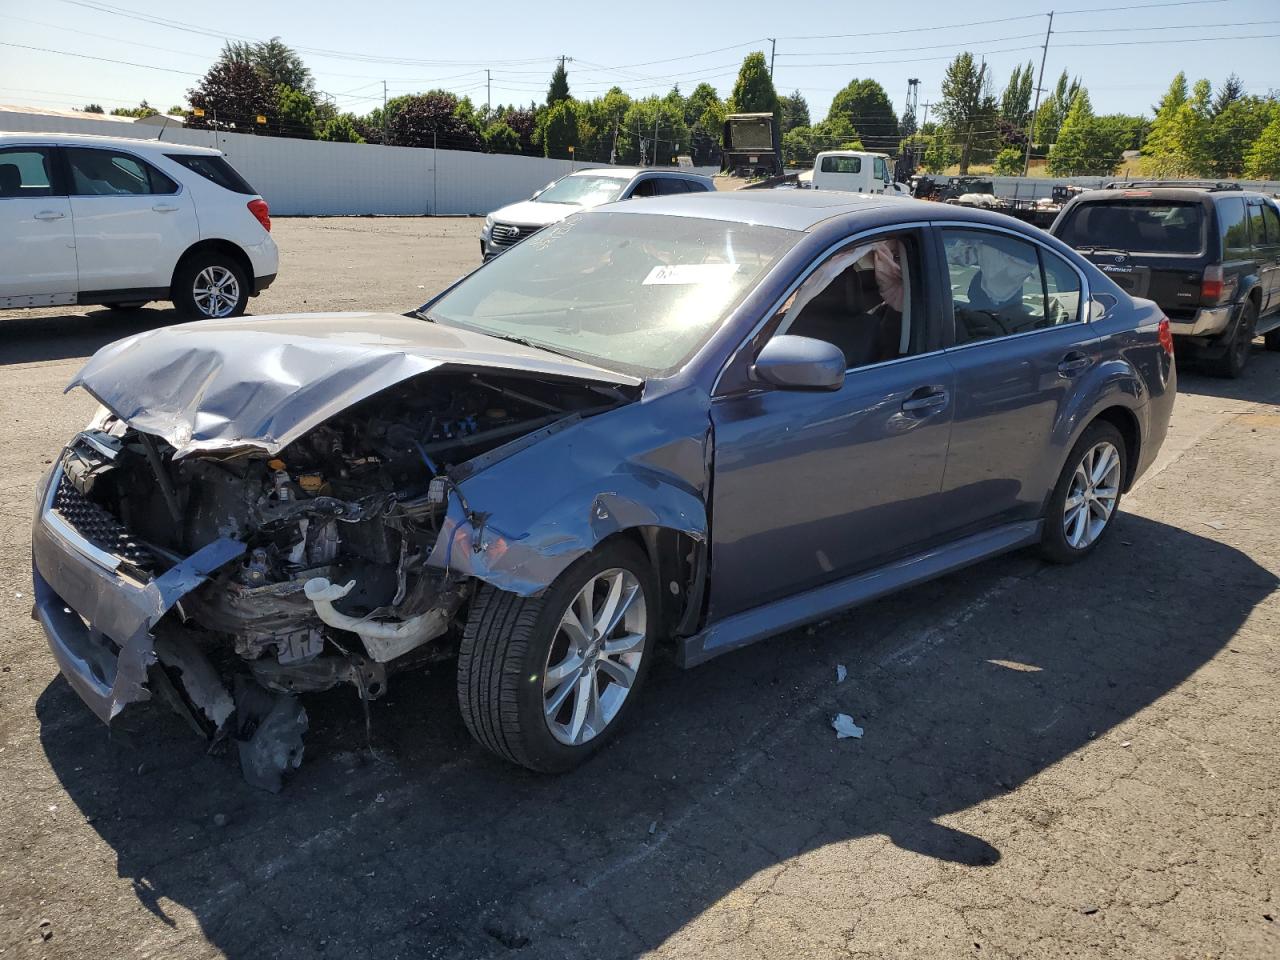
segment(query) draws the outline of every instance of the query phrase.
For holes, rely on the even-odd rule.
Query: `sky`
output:
[[[489,93],[493,104],[543,100],[555,59],[566,55],[572,94],[587,99],[617,84],[632,95],[663,94],[676,82],[686,95],[704,79],[727,97],[743,56],[755,49],[774,54],[774,83],[780,93],[803,92],[815,123],[825,116],[833,94],[855,77],[879,80],[901,114],[911,78],[919,79],[919,113],[937,101],[947,60],[964,49],[987,59],[999,93],[1015,65],[1032,59],[1038,70],[1051,5],[1057,3],[1044,73],[1047,88],[1063,69],[1082,78],[1097,112],[1148,113],[1179,69],[1217,84],[1234,70],[1253,94],[1280,88],[1280,0],[1123,0],[1101,9],[1097,0],[992,0],[970,6],[947,0],[917,0],[902,9],[891,3],[811,2],[794,7],[771,0],[736,0],[730,3],[536,3],[501,0],[448,4],[385,0],[232,0],[195,4],[155,0],[0,0],[0,103],[68,109],[96,101],[108,110],[145,100],[162,110],[186,102],[186,93],[215,60],[225,39],[281,38],[304,55],[318,85],[342,110],[363,113],[382,103],[384,80],[389,97],[442,86],[483,105]]]

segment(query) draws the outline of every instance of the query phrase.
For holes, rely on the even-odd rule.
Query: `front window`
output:
[[[581,205],[587,207],[595,206],[617,200],[628,181],[616,177],[594,176],[569,176],[553,183],[536,198],[538,202]]]
[[[1068,213],[1056,235],[1071,247],[1087,252],[1092,248],[1127,252],[1153,252],[1177,254],[1197,254],[1204,248],[1203,229],[1203,209],[1199,202],[1161,200],[1152,198],[1098,201],[1077,204]]]
[[[426,319],[528,343],[606,367],[643,376],[672,372],[705,343],[729,313],[800,235],[794,232],[771,227],[679,217],[596,213],[571,217],[536,234],[489,263],[422,310]]]

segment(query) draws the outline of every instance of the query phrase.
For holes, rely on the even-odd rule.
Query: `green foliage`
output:
[[[104,110],[101,105],[94,103],[89,103],[81,108],[81,112],[96,114],[104,114]]]
[[[785,163],[797,165],[811,165],[818,152],[830,150],[861,150],[865,148],[858,134],[846,118],[842,116],[825,120],[811,127],[796,127],[783,136],[783,154]]]
[[[972,54],[966,51],[952,60],[946,70],[942,84],[942,98],[938,106],[938,114],[944,126],[950,128],[958,147],[959,175],[967,175],[970,162],[992,156],[998,143],[996,132],[997,107],[994,96],[990,93],[985,64],[979,67]]]
[[[554,103],[548,108],[543,129],[544,156],[563,159],[570,159],[569,146],[575,147],[575,152],[581,142],[579,103],[570,99],[564,99]]]
[[[223,48],[221,58],[223,62],[245,63],[257,70],[268,87],[285,86],[310,95],[314,90],[314,78],[299,54],[283,42],[277,35],[266,41],[228,41]]]
[[[1225,80],[1219,90],[1213,102],[1211,109],[1212,116],[1216,117],[1225,111],[1228,107],[1242,98],[1244,94],[1243,84],[1238,75],[1232,73]]]
[[[942,172],[961,162],[961,151],[955,140],[955,133],[947,127],[939,125],[927,136],[927,145],[922,161],[923,168],[931,172]]]
[[[427,93],[400,97],[388,102],[385,120],[385,142],[392,145],[478,151],[483,150],[483,140],[465,110],[459,111],[459,99],[453,94],[439,89]]]
[[[1062,123],[1048,159],[1048,172],[1053,176],[1106,175],[1112,173],[1120,158],[1118,154],[1110,154],[1101,138],[1101,130],[1097,123],[1087,90],[1081,87],[1077,92]]]
[[[779,97],[781,113],[780,129],[783,135],[792,130],[801,127],[808,127],[811,123],[809,107],[805,98],[798,88],[791,95]]]
[[[1025,155],[1023,150],[1015,147],[1006,147],[997,154],[993,162],[993,173],[998,176],[1022,176]]]
[[[1051,146],[1058,138],[1060,126],[1064,121],[1074,98],[1080,87],[1079,78],[1070,79],[1064,69],[1054,88],[1042,103],[1036,117],[1033,139],[1034,143],[1043,150]]]
[[[708,109],[714,106],[719,107],[723,113],[723,105],[714,87],[708,83],[702,82],[697,85],[685,101],[685,113],[684,117],[686,125],[692,128],[697,125]]]
[[[1188,97],[1185,74],[1179,73],[1174,79],[1159,106],[1155,120],[1143,148],[1143,164],[1146,174],[1167,178],[1194,177],[1210,165],[1210,87],[1206,80],[1197,81]]]
[[[318,139],[323,141],[353,143],[366,143],[365,138],[360,134],[358,120],[353,114],[345,113],[328,119],[321,125],[318,131]]]
[[[269,118],[273,128],[272,132],[291,137],[309,139],[315,136],[317,121],[315,104],[310,95],[299,90],[278,84],[275,90],[275,110],[273,116]]]
[[[1251,179],[1264,180],[1280,180],[1280,109],[1272,109],[1273,118],[1250,147],[1245,158],[1245,176]]]
[[[767,112],[779,117],[779,99],[768,71],[767,63],[763,52],[756,51],[748,54],[743,61],[730,98],[729,113],[740,113]]]
[[[1205,172],[1212,177],[1239,177],[1247,166],[1245,156],[1251,145],[1259,139],[1273,116],[1280,115],[1280,109],[1275,100],[1252,97],[1238,97],[1230,101],[1212,117],[1209,134],[1209,168]]]
[[[829,109],[827,120],[845,119],[861,137],[878,148],[896,143],[898,139],[898,120],[887,94],[878,82],[868,79],[854,79],[836,94]]]
[[[487,151],[491,153],[510,154],[520,153],[521,145],[519,134],[504,121],[497,121],[486,128],[483,135]]]
[[[570,99],[569,85],[564,60],[558,62],[551,79],[545,104],[550,107],[555,104]]]
[[[1031,61],[1015,68],[1001,97],[999,109],[1000,117],[1013,127],[1024,128],[1030,118],[1034,83],[1034,67]]]
[[[232,129],[244,133],[261,133],[255,117],[270,114],[275,106],[273,92],[266,84],[261,74],[248,63],[224,58],[215,63],[197,86],[188,91],[187,98],[192,108],[202,108],[205,113],[204,117],[189,116],[186,122],[188,126],[199,127],[216,126],[221,129]]]
[[[116,108],[111,110],[110,115],[115,116],[142,118],[158,115],[159,111],[153,107],[143,98],[138,107],[130,108]],[[97,112],[102,112],[100,107]]]

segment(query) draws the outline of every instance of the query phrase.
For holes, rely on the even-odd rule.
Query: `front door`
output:
[[[849,369],[841,389],[828,392],[785,390],[756,385],[713,399],[714,445],[710,615],[713,620],[876,566],[929,540],[942,522],[938,503],[955,395],[951,366],[932,341],[921,266],[922,235],[910,231],[854,241],[819,264],[773,319],[773,332],[828,340],[843,349]]]
[[[1081,273],[1053,251],[1011,233],[973,228],[941,230],[950,281],[954,336],[947,353],[956,373],[956,410],[943,488],[949,534],[957,535],[1006,522],[1038,517],[1061,466],[1062,451],[1054,452],[1052,440],[1084,377],[1099,357],[1084,314]]]
[[[64,148],[70,177],[69,184],[79,258],[79,276],[81,293],[168,289],[180,255],[200,238],[192,197],[164,173],[130,153],[113,149]]]
[[[72,213],[68,200],[57,187],[53,150],[41,147],[15,146],[0,150],[0,236],[3,240],[3,253],[0,257],[0,308],[72,304],[76,298],[77,268]]]

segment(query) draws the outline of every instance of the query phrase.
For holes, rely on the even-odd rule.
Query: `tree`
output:
[[[625,163],[667,163],[678,152],[684,151],[692,142],[692,135],[685,123],[683,113],[671,110],[666,102],[652,96],[641,100],[634,101],[624,117],[618,142],[618,161]],[[643,139],[645,148],[643,153],[640,148]],[[657,142],[653,142],[656,128]]]
[[[249,63],[223,59],[214,64],[197,86],[188,91],[187,98],[192,108],[204,110],[204,117],[189,116],[186,122],[188,126],[201,127],[216,125],[223,129],[233,128],[240,132],[252,133],[257,131],[256,116],[270,114],[274,106],[273,93],[261,76]]]
[[[960,162],[961,152],[954,139],[954,132],[944,126],[930,124],[924,130],[928,140],[922,160],[922,166],[932,172],[941,173]]]
[[[575,147],[575,152],[581,142],[580,117],[579,104],[571,99],[564,99],[554,103],[548,108],[545,120],[543,135],[544,152],[547,157],[570,159],[569,146]]]
[[[1274,110],[1272,120],[1253,143],[1245,158],[1245,176],[1251,179],[1264,180],[1280,180],[1280,110]]]
[[[1033,142],[1043,148],[1049,147],[1056,141],[1060,127],[1080,86],[1079,78],[1069,79],[1067,72],[1064,70],[1048,97],[1043,101],[1036,116]]]
[[[1243,84],[1237,74],[1233,73],[1228,76],[1219,89],[1211,108],[1211,115],[1215,118],[1222,113],[1232,104],[1240,100],[1244,94]]]
[[[486,128],[484,132],[484,139],[486,148],[490,153],[511,154],[517,154],[521,152],[520,135],[504,121],[497,121]]]
[[[534,145],[534,136],[537,125],[537,114],[532,108],[516,108],[512,107],[502,115],[503,121],[515,131],[520,139],[520,153],[527,155],[533,155],[537,152]]]
[[[740,68],[729,102],[729,113],[748,113],[759,112],[772,113],[780,122],[779,109],[779,100],[767,67],[767,63],[763,52],[758,51],[747,54]]]
[[[96,114],[104,114],[104,110],[101,105],[94,103],[89,103],[82,108],[82,112]]]
[[[971,160],[975,159],[975,146],[978,154],[991,154],[996,143],[995,132],[996,106],[994,96],[989,93],[985,65],[977,66],[972,54],[966,51],[951,61],[946,70],[942,84],[942,98],[938,106],[938,113],[945,127],[950,128],[959,146],[959,175],[967,175]]]
[[[1114,144],[1105,142],[1102,129],[1093,113],[1087,89],[1081,87],[1076,94],[1061,127],[1048,159],[1048,172],[1053,176],[1107,175],[1112,173],[1122,158],[1114,149]]]
[[[159,111],[143,99],[137,107],[131,108],[116,108],[111,110],[111,116],[117,116],[139,118],[143,118],[158,115]]]
[[[316,106],[311,97],[302,91],[279,84],[275,89],[275,111],[270,120],[272,132],[288,137],[310,139],[314,137],[317,125]]]
[[[259,72],[270,89],[282,85],[310,95],[314,90],[314,78],[299,54],[281,41],[277,35],[266,41],[227,41],[220,57],[225,62],[246,63]]]
[[[997,154],[993,162],[993,172],[998,176],[1018,176],[1022,174],[1025,156],[1024,151],[1015,147],[1006,147]]]
[[[878,82],[868,79],[855,79],[835,94],[828,112],[828,120],[843,118],[856,130],[863,141],[877,148],[884,148],[896,144],[898,137],[898,120],[891,102],[883,88]]]
[[[801,127],[807,127],[811,124],[809,107],[805,98],[798,88],[792,94],[780,97],[781,119],[781,131],[784,136],[789,131]]]
[[[318,139],[323,141],[353,143],[366,143],[365,138],[359,133],[359,120],[353,115],[348,113],[336,116],[325,121],[318,131]]]
[[[1034,65],[1030,62],[1015,68],[1005,88],[1000,101],[1000,118],[1011,126],[1017,128],[1025,128],[1030,117],[1034,82]]]
[[[702,82],[695,87],[685,102],[685,124],[691,128],[697,125],[708,109],[713,105],[723,106],[715,88],[708,83]]]
[[[1250,147],[1262,134],[1274,113],[1280,112],[1276,102],[1257,97],[1241,97],[1230,102],[1211,118],[1208,138],[1209,174],[1215,177],[1239,177],[1246,167],[1245,156]]]
[[[466,117],[460,116],[457,111],[459,100],[454,94],[439,89],[424,94],[410,95],[395,98],[387,104],[385,142],[392,145],[476,151],[483,151],[483,142],[479,133]]]
[[[1146,172],[1153,176],[1177,178],[1200,175],[1211,167],[1210,148],[1210,86],[1207,80],[1198,80],[1188,97],[1185,75],[1180,72],[1174,79],[1159,106],[1157,114],[1143,148],[1143,165]]]
[[[820,122],[812,127],[798,127],[783,136],[784,163],[810,165],[819,152],[838,149],[853,150],[863,150],[864,145],[857,132],[845,117],[840,116]]]
[[[557,64],[551,79],[545,104],[550,107],[557,103],[570,98],[569,86],[565,62],[562,57]]]

